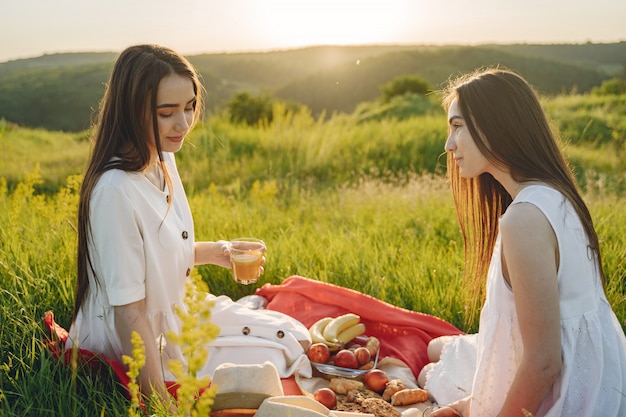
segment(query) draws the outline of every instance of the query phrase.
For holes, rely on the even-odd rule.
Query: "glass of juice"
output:
[[[254,238],[238,238],[234,239],[229,242],[230,258],[232,264],[233,278],[238,283],[246,285],[256,283],[261,273],[264,256],[266,252],[266,245],[262,240]]]

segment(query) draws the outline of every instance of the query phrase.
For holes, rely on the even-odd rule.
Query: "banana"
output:
[[[333,319],[330,317],[325,317],[320,319],[312,325],[310,326],[309,330],[310,336],[311,334],[312,343],[325,343],[329,342],[323,337],[323,331],[328,324]]]
[[[346,329],[342,330],[337,336],[338,342],[344,345],[351,341],[355,338],[364,334],[366,330],[366,327],[364,323],[358,323],[352,326],[351,326]]]
[[[324,339],[331,342],[335,342],[335,343],[339,341],[337,337],[342,331],[359,323],[360,319],[359,315],[352,313],[347,313],[331,320],[325,327],[322,332]]]

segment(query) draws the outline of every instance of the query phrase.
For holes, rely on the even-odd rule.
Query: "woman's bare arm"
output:
[[[500,229],[502,241],[502,257],[505,274],[512,288],[524,351],[520,365],[505,400],[503,407],[498,416],[523,416],[523,409],[535,414],[561,371],[562,362],[561,349],[560,313],[557,272],[559,259],[558,245],[555,234],[547,219],[537,207],[527,202],[510,206],[500,222]]]
[[[208,241],[206,242],[195,242],[194,250],[195,254],[195,265],[200,265],[211,264],[221,266],[230,269],[231,267],[230,257],[228,247],[228,242],[221,240],[213,242]]]
[[[115,325],[119,336],[121,340],[124,354],[131,357],[133,348],[131,340],[131,335],[134,330],[140,335],[144,343],[146,362],[140,373],[139,381],[142,393],[147,396],[156,393],[165,403],[169,402],[169,395],[166,388],[160,362],[160,355],[158,350],[156,338],[147,320],[146,311],[145,299],[125,305],[115,307]]]

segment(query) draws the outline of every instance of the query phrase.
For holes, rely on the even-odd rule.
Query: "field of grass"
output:
[[[195,219],[197,240],[227,239],[244,235],[261,236],[268,244],[266,272],[261,282],[279,283],[290,275],[300,275],[356,289],[401,307],[436,315],[467,331],[475,331],[478,323],[466,321],[468,306],[460,286],[463,258],[462,245],[450,193],[439,162],[446,133],[443,113],[399,120],[359,123],[348,115],[316,120],[306,113],[275,119],[273,125],[256,128],[234,126],[218,115],[197,128],[177,157]],[[0,163],[0,416],[75,415],[123,415],[128,405],[123,395],[115,390],[111,377],[96,378],[58,366],[41,342],[47,337],[41,322],[44,312],[53,310],[59,323],[68,328],[74,291],[77,190],[88,147],[83,135],[31,130],[0,123],[0,142],[4,151]],[[624,132],[615,127],[615,141],[573,141],[565,146],[585,193],[600,236],[607,276],[607,293],[622,325],[626,327],[625,279],[626,275],[626,168],[623,155]],[[237,298],[254,292],[256,286],[237,286],[226,269],[206,266],[197,269],[213,292]],[[575,112],[592,112],[577,106]]]

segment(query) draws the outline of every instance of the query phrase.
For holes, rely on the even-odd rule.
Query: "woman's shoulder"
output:
[[[562,206],[565,197],[557,190],[545,184],[530,184],[523,188],[515,198],[504,214],[501,219],[500,224],[507,228],[512,228],[516,230],[527,230],[535,226],[543,224],[546,220],[550,221],[550,219],[554,213],[559,211],[559,206]]]
[[[543,209],[531,202],[523,201],[509,206],[499,222],[500,228],[503,233],[515,235],[522,233],[534,233],[549,226],[549,220]]]
[[[548,185],[531,185],[521,190],[507,210],[507,212],[517,212],[522,207],[535,207],[548,221],[553,229],[557,232],[567,225],[571,228],[578,228],[580,225],[580,221],[572,203],[569,200],[562,192]],[[532,227],[531,219],[525,219],[529,222],[527,226]]]
[[[511,206],[514,207],[521,204],[529,203],[535,206],[545,213],[557,213],[562,212],[568,205],[568,201],[565,195],[560,191],[546,184],[531,184],[522,189],[512,202]]]
[[[104,189],[117,189],[122,190],[126,189],[142,179],[142,174],[138,172],[130,172],[117,169],[112,169],[103,173],[97,182],[94,188],[94,192],[100,191]]]

